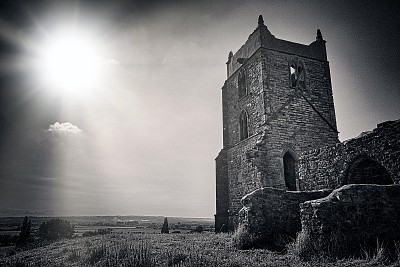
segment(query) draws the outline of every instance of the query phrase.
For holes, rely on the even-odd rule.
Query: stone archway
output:
[[[289,191],[296,191],[296,161],[294,157],[292,156],[290,152],[286,152],[283,157],[284,175],[285,180],[285,184],[286,186]]]
[[[344,184],[371,184],[386,185],[393,184],[393,180],[391,178],[389,173],[382,165],[368,157],[362,156],[353,161],[353,163],[349,166],[346,177],[345,176]]]

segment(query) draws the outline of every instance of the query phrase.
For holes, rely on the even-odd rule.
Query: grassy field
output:
[[[114,233],[102,236],[82,237],[57,242],[52,244],[27,251],[19,252],[17,254],[0,259],[0,266],[17,266],[21,267],[28,266],[134,266],[142,267],[149,266],[228,266],[232,267],[249,266],[339,266],[385,266],[380,255],[371,255],[363,259],[351,259],[336,261],[329,261],[320,259],[307,262],[303,262],[292,252],[281,254],[265,250],[236,250],[232,244],[230,235],[206,232],[193,234],[156,234]],[[399,262],[385,264],[386,266],[400,266]]]

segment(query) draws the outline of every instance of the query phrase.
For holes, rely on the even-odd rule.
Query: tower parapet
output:
[[[238,62],[238,59],[244,58],[248,59],[252,55],[260,48],[264,48],[297,55],[324,61],[327,60],[325,43],[326,41],[322,39],[321,31],[317,29],[317,37],[315,41],[308,45],[305,45],[284,40],[279,39],[272,35],[268,28],[264,23],[262,15],[260,15],[257,27],[242,47],[234,54],[233,53],[231,59],[228,64],[228,78],[243,64]]]

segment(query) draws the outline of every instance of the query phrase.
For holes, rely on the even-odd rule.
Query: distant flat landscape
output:
[[[39,227],[41,223],[54,218],[58,218],[69,221],[75,228],[75,233],[79,236],[88,231],[94,231],[100,229],[110,229],[114,232],[158,233],[162,226],[165,216],[146,216],[132,215],[124,216],[116,215],[114,216],[86,216],[34,217],[28,217],[31,221],[33,231]],[[187,232],[195,229],[196,227],[201,225],[205,231],[214,231],[214,218],[198,218],[176,217],[168,217],[169,227],[171,231],[176,231]],[[20,231],[20,227],[24,218],[25,217],[0,217],[0,235],[18,235]]]

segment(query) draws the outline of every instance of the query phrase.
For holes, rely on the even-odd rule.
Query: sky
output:
[[[229,51],[236,52],[257,26],[258,15],[263,15],[265,23],[275,37],[308,45],[316,39],[316,29],[320,29],[325,40],[330,66],[339,137],[341,141],[358,136],[362,132],[372,130],[379,122],[400,119],[400,17],[400,5],[398,1],[148,1],[36,1],[0,1],[0,216],[27,215],[152,215],[195,217],[212,217],[215,212],[215,158],[222,147],[222,121],[221,88],[226,78],[226,62]],[[87,40],[86,50],[68,50],[76,45],[63,38],[71,33],[79,33],[79,40]],[[57,62],[66,62],[62,70],[50,59],[53,43],[67,44],[67,50],[55,50]],[[79,84],[75,83],[76,76],[81,79]]]

